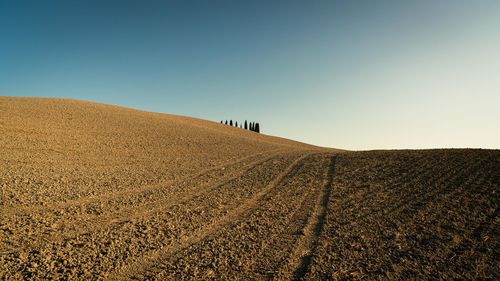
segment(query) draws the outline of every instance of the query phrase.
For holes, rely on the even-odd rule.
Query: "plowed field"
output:
[[[2,189],[0,236],[0,280],[32,279],[179,280],[251,280],[394,279],[500,279],[499,228],[500,150],[444,150],[343,152],[318,148],[204,121],[137,111],[76,101],[2,98],[0,185]]]

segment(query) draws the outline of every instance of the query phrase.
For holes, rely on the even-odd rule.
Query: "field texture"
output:
[[[444,150],[345,152],[323,149],[283,139],[270,137],[206,121],[170,115],[158,114],[78,101],[39,99],[0,98],[0,185],[1,189],[0,254],[0,280],[37,279],[173,280],[184,279],[250,280],[395,279],[500,279],[499,228],[500,150]]]

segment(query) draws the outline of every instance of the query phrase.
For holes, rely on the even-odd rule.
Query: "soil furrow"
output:
[[[73,230],[66,230],[58,231],[56,235],[52,234],[49,239],[54,240],[66,239],[77,235],[83,232],[91,232],[99,228],[104,228],[111,224],[125,221],[136,218],[145,217],[160,210],[165,209],[174,204],[181,204],[188,201],[192,198],[211,191],[239,177],[256,166],[276,157],[279,154],[274,154],[246,164],[233,173],[227,174],[221,178],[217,178],[214,182],[198,182],[196,178],[190,181],[185,181],[179,184],[168,187],[163,192],[146,196],[137,192],[137,197],[127,198],[125,202],[119,198],[99,204],[93,209],[92,206],[64,209],[59,210],[46,213],[32,213],[26,216],[19,215],[9,218],[17,221],[10,221],[9,224],[12,228],[22,232],[25,229],[31,229],[46,232],[45,229],[52,230],[54,225],[59,226],[78,224],[78,228]],[[141,201],[134,201],[135,198]],[[93,212],[89,212],[92,208]],[[43,220],[43,224],[39,223]]]
[[[328,211],[328,205],[333,184],[334,177],[336,156],[332,156],[327,171],[326,182],[318,197],[313,213],[309,217],[307,225],[303,229],[304,236],[300,238],[296,243],[296,247],[293,252],[287,264],[282,269],[279,275],[278,274],[280,280],[287,280],[291,279],[296,280],[302,280],[307,272],[312,258],[315,253],[320,235],[323,229]]]
[[[67,264],[63,276],[84,276],[91,272],[99,272],[99,276],[104,277],[111,269],[120,267],[131,262],[147,253],[176,244],[184,237],[208,224],[227,213],[245,199],[258,192],[259,186],[265,186],[272,178],[286,167],[294,156],[290,155],[281,157],[264,165],[258,165],[243,176],[225,184],[202,197],[194,198],[186,203],[173,205],[167,209],[162,210],[150,217],[140,217],[136,219],[113,223],[108,227],[94,232],[84,233],[59,242],[34,240],[37,246],[27,248],[32,250],[28,252],[26,260],[19,265],[34,262],[40,264],[38,268],[50,272],[50,263],[55,260],[42,260],[45,252],[55,257],[61,261],[65,260]],[[96,258],[88,259],[83,258],[92,256]],[[36,239],[29,236],[25,239]],[[17,259],[14,255],[13,259]]]
[[[427,168],[422,175],[417,175],[408,182],[403,182],[403,177],[396,177],[386,183],[385,188],[374,191],[367,201],[363,197],[349,199],[354,204],[338,205],[338,200],[330,202],[325,230],[319,239],[317,255],[313,257],[310,269],[304,277],[311,280],[326,279],[422,279],[430,278],[443,279],[463,278],[464,274],[473,279],[482,278],[490,278],[494,276],[493,250],[495,244],[486,229],[490,229],[496,208],[493,202],[498,185],[494,183],[495,176],[483,176],[484,173],[492,174],[498,154],[478,153],[473,157],[468,157],[465,151],[444,151],[434,153],[436,157],[428,157],[428,162],[433,163],[435,167]],[[341,165],[336,169],[335,192],[338,188],[357,180],[350,171],[358,172],[378,161],[378,154],[369,152],[365,161],[353,162],[340,161]],[[371,182],[386,179],[385,171],[376,168],[361,177],[369,177]],[[472,233],[475,229],[481,234],[476,236]],[[421,167],[415,167],[415,171],[422,171]],[[482,225],[486,228],[475,228]]]
[[[158,279],[185,278],[192,279],[209,278],[214,274],[219,278],[226,279],[231,277],[227,275],[228,266],[235,266],[242,276],[251,273],[246,262],[252,259],[256,253],[256,246],[260,249],[267,239],[288,223],[293,212],[303,199],[302,194],[307,186],[303,184],[305,179],[302,175],[305,171],[303,165],[307,165],[308,161],[304,162],[304,157],[302,161],[276,182],[272,188],[251,206],[247,206],[238,218],[234,218],[224,227],[219,228],[216,232],[193,245],[180,251],[173,256],[169,257],[141,275],[137,275],[137,279],[149,278]],[[192,264],[196,257],[204,256],[203,264]]]
[[[380,215],[387,215],[390,213],[400,209],[404,209],[411,201],[422,196],[423,193],[414,193],[409,196],[404,196],[404,202],[400,202],[401,194],[405,192],[405,188],[409,188],[423,179],[433,182],[432,178],[439,178],[441,179],[461,165],[459,161],[454,161],[452,166],[448,165],[443,170],[436,163],[429,161],[433,167],[429,167],[424,169],[416,168],[409,172],[410,177],[404,177],[400,179],[403,184],[389,184],[385,185],[381,188],[371,189],[362,193],[358,193],[361,198],[355,196],[348,200],[332,207],[332,209],[341,210],[351,208],[359,208],[357,212],[359,219],[351,222],[352,223],[358,223],[361,221],[369,222],[369,218],[374,211]],[[376,209],[371,209],[363,206],[378,204],[380,203]],[[429,192],[427,189],[423,192]],[[422,174],[421,170],[425,170]],[[445,163],[446,159],[442,161]]]
[[[229,211],[228,214],[195,232],[194,234],[188,237],[184,237],[177,243],[169,247],[166,247],[159,251],[152,253],[133,264],[129,265],[125,268],[113,273],[110,277],[111,280],[126,279],[142,274],[141,272],[154,270],[153,267],[161,263],[172,255],[188,247],[197,243],[207,237],[214,234],[219,229],[225,225],[235,220],[240,216],[258,203],[261,198],[271,191],[282,181],[291,174],[295,173],[298,167],[300,167],[307,155],[303,155],[295,160],[282,172],[258,192],[249,199],[240,204],[235,208]]]
[[[469,262],[478,258],[477,254],[487,249],[496,249],[494,240],[490,239],[491,235],[489,230],[494,225],[495,219],[498,215],[498,209],[483,198],[484,194],[496,194],[491,179],[485,172],[494,170],[482,164],[493,163],[489,160],[473,167],[473,171],[462,170],[461,176],[466,176],[465,181],[460,181],[453,185],[444,187],[438,197],[433,200],[422,210],[413,214],[403,229],[404,233],[420,233],[414,236],[416,241],[426,246],[413,247],[412,256],[426,257],[428,250],[436,253],[428,262],[439,264],[437,271],[456,267],[458,263],[460,268],[469,268]],[[434,226],[439,230],[439,237],[430,231],[425,230],[424,225],[428,229]],[[488,274],[477,271],[475,278],[487,278]],[[453,213],[447,212],[435,213],[434,209],[457,210]],[[472,243],[478,239],[481,243]],[[481,208],[487,211],[480,212]],[[473,267],[468,269],[473,272]]]
[[[266,240],[261,242],[261,247],[259,253],[253,256],[251,260],[242,260],[241,262],[247,264],[244,274],[248,274],[247,278],[254,279],[270,278],[278,276],[291,255],[297,242],[305,233],[304,229],[315,209],[319,203],[320,195],[324,186],[322,167],[328,167],[327,157],[322,155],[315,155],[308,161],[315,163],[315,168],[308,165],[307,170],[309,170],[309,178],[304,187],[306,187],[302,193],[302,200],[294,211],[290,213],[290,218],[286,226],[283,227],[281,231],[275,234],[271,234]],[[315,175],[310,174],[314,170]]]
[[[467,186],[467,182],[462,182],[464,175],[467,175],[467,180],[471,181],[476,172],[487,159],[483,159],[475,163],[470,163],[468,166],[467,163],[461,163],[451,168],[444,173],[440,175],[439,179],[434,181],[435,183],[423,192],[421,193],[415,193],[410,196],[406,196],[405,200],[401,200],[397,205],[391,208],[381,208],[382,212],[374,212],[373,215],[388,217],[397,216],[401,222],[402,220],[401,212],[404,211],[412,216],[408,218],[410,220],[426,208],[427,205],[435,203],[439,198],[444,196],[449,193],[452,194],[460,192],[461,188]],[[373,218],[372,213],[368,213],[364,219],[368,224],[369,220],[367,218]],[[451,170],[461,170],[461,173],[452,173]]]
[[[64,202],[60,202],[45,204],[42,206],[36,206],[24,207],[14,206],[8,210],[8,214],[13,216],[16,215],[29,214],[35,212],[55,212],[70,207],[102,202],[110,203],[110,201],[117,201],[122,198],[126,198],[128,200],[134,196],[139,198],[144,197],[144,193],[152,193],[163,190],[167,186],[181,185],[185,182],[195,180],[211,173],[226,169],[249,161],[251,163],[257,163],[260,158],[269,158],[274,155],[278,154],[277,150],[272,150],[274,151],[265,152],[240,158],[230,162],[189,175],[185,176],[180,179],[174,181],[172,180],[160,181],[156,183],[138,187],[131,187],[129,188],[97,195],[83,197],[75,200],[69,200]]]
[[[370,178],[360,184],[349,184],[348,186],[338,185],[337,184],[335,192],[332,196],[332,200],[338,201],[336,204],[332,204],[331,208],[334,208],[340,210],[355,206],[363,206],[372,199],[381,194],[393,192],[396,189],[400,189],[406,187],[410,187],[412,182],[419,181],[417,180],[437,172],[433,169],[437,166],[435,162],[429,160],[427,156],[418,157],[418,163],[414,163],[410,160],[404,161],[404,168],[402,169],[398,167],[397,170],[403,173],[401,176],[396,177],[402,186],[387,184],[372,183]],[[389,166],[387,170],[391,171],[395,169],[395,167]],[[369,174],[371,171],[365,171]],[[390,175],[388,179],[392,179]]]

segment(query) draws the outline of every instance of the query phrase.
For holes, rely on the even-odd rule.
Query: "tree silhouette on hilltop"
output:
[[[224,123],[221,119],[221,124],[229,125],[234,127],[243,129],[248,130],[255,132],[260,133],[260,124],[257,122],[250,122],[247,120],[238,124],[238,121],[234,121],[234,124],[232,119],[228,120],[230,121],[226,120]]]

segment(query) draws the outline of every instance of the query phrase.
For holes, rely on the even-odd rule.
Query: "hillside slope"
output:
[[[212,122],[191,118],[172,115],[146,112],[120,107],[75,100],[35,98],[20,98],[0,97],[0,152],[2,181],[10,187],[4,191],[5,201],[9,204],[33,205],[46,201],[65,201],[127,188],[177,179],[248,156],[278,150],[317,149],[312,146],[280,138],[267,136]]]
[[[442,279],[499,280],[500,216],[500,150],[457,149],[350,152],[314,147],[283,139],[266,136],[198,119],[144,112],[118,107],[71,100],[0,98],[0,185],[1,189],[0,222],[0,280],[46,279],[99,280],[316,280]]]

